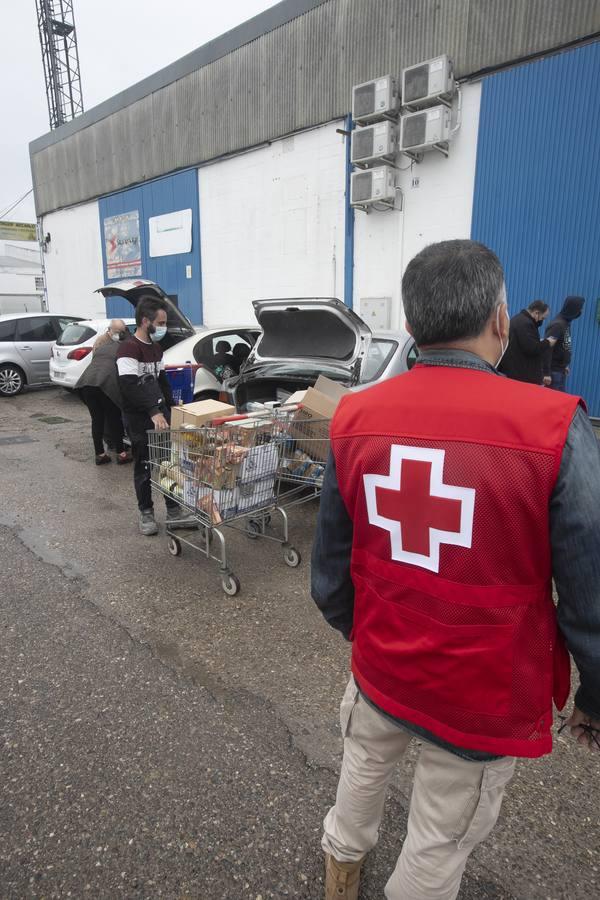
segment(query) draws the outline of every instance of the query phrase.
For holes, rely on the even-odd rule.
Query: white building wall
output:
[[[451,144],[448,159],[436,151],[428,152],[421,163],[412,165],[406,157],[399,156],[399,185],[403,194],[403,211],[355,212],[354,278],[354,308],[360,314],[364,298],[391,297],[391,328],[400,327],[403,323],[401,296],[401,277],[408,263],[424,246],[437,241],[470,237],[478,134],[481,85],[477,83],[463,86],[462,124]]]
[[[42,225],[44,235],[50,234],[51,239],[44,257],[49,311],[92,318],[98,317],[102,318],[107,314],[103,296],[94,292],[104,284],[98,205],[96,201],[45,215]]]
[[[334,296],[344,299],[345,139],[335,131],[344,124],[340,121],[290,137],[241,155],[206,166],[198,170],[204,322],[209,326],[254,322],[251,300],[267,297]],[[390,298],[390,328],[402,327],[401,278],[406,265],[417,252],[432,241],[470,236],[479,118],[481,84],[463,85],[462,125],[451,144],[449,158],[430,151],[419,165],[399,156],[399,185],[403,195],[403,211],[356,212],[354,239],[354,309],[360,314],[367,298]],[[93,317],[105,315],[104,300],[93,292],[104,282],[97,202],[92,202],[44,216],[43,232],[52,235],[45,261],[50,311]]]
[[[336,133],[341,121],[287,138],[237,157],[212,164],[199,170],[200,221],[204,320],[208,326],[254,322],[251,300],[268,297],[331,296],[344,297],[344,220],[345,148],[343,136]]]

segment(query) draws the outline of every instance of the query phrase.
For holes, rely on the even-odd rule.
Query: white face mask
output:
[[[165,336],[167,332],[167,326],[156,326],[153,333],[150,334],[151,340],[155,342],[162,340]]]
[[[508,348],[508,339],[505,346],[501,336],[500,321],[500,314],[503,308],[504,308],[504,304],[501,304],[497,310],[496,322],[499,338],[501,350],[500,356],[495,365],[495,368],[498,368]]]
[[[115,333],[111,334],[111,340],[117,342],[121,341],[120,340],[120,336],[119,333]]]

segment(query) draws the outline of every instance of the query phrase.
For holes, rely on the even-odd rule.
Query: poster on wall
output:
[[[107,274],[108,278],[142,276],[139,218],[138,210],[133,211],[110,217],[104,218],[104,231],[106,254]]]
[[[150,257],[168,256],[190,252],[192,247],[192,209],[186,209],[163,215],[149,218],[149,253]]]

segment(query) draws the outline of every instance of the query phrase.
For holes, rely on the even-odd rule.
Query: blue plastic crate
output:
[[[171,387],[174,405],[179,405],[181,402],[188,403],[193,401],[195,374],[196,367],[190,364],[176,367],[166,367],[165,371]]]

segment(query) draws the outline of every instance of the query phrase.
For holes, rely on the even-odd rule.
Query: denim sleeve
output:
[[[319,512],[312,554],[311,587],[312,596],[328,623],[342,633],[345,638],[349,641],[353,620],[354,598],[354,588],[350,572],[350,565],[353,535],[353,525],[339,491],[336,473],[334,455],[330,453],[324,476]]]
[[[551,499],[550,515],[553,574],[558,594],[558,622],[579,672],[580,685],[575,697],[576,706],[592,717],[600,718],[600,446],[589,420],[582,409],[578,408],[571,424],[564,449],[558,479]]]

